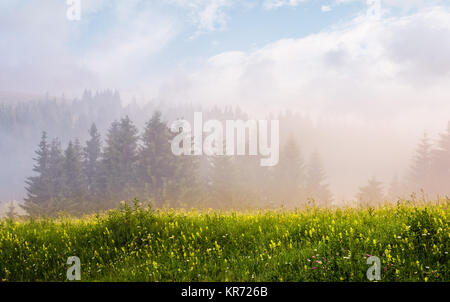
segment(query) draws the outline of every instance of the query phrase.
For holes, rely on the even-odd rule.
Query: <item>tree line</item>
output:
[[[409,168],[402,180],[397,174],[387,188],[386,194],[383,189],[383,184],[374,177],[369,180],[368,184],[359,188],[358,199],[360,204],[367,205],[371,205],[388,200],[394,200],[416,198],[431,200],[450,196],[450,122],[448,122],[447,128],[444,132],[440,134],[438,140],[433,144],[427,133],[425,133],[419,142]]]
[[[330,205],[332,195],[325,182],[326,177],[318,152],[314,152],[308,164],[304,163],[299,147],[293,138],[289,139],[281,150],[279,166],[271,167],[260,167],[258,156],[174,156],[170,148],[170,140],[176,135],[170,132],[166,122],[162,120],[161,113],[157,111],[146,124],[141,134],[128,116],[112,123],[103,139],[95,124],[90,127],[88,140],[83,144],[77,139],[69,141],[64,150],[58,137],[50,140],[44,131],[34,158],[34,176],[29,177],[26,182],[27,196],[22,207],[32,216],[42,215],[49,216],[62,212],[78,214],[102,211],[116,207],[122,201],[136,198],[155,207],[205,207],[219,209],[280,206],[301,207],[307,200],[325,206]]]

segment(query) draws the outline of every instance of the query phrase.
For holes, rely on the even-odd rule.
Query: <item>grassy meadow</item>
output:
[[[157,211],[141,207],[136,202],[101,215],[88,216],[81,218],[61,217],[54,219],[5,219],[0,222],[0,281],[66,281],[67,257],[76,256],[81,259],[81,281],[367,281],[366,272],[370,265],[366,264],[367,257],[374,255],[381,259],[381,281],[450,281],[448,252],[450,245],[448,206],[450,202],[446,200],[440,203],[417,205],[401,202],[376,208],[357,209],[353,208],[324,209],[310,208],[296,211],[268,210],[240,212],[194,211],[171,210]]]

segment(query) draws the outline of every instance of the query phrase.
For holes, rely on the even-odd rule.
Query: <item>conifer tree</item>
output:
[[[180,156],[173,156],[174,164],[174,169],[167,193],[172,206],[181,206],[188,207],[197,206],[199,203],[198,197],[200,193],[198,173],[199,169],[199,161],[196,157],[188,155],[182,155]]]
[[[432,165],[433,181],[433,193],[441,195],[450,195],[450,120],[447,127],[446,132],[440,134],[440,138],[438,142],[436,150],[432,151]]]
[[[34,216],[43,214],[43,204],[51,198],[49,184],[48,172],[49,152],[49,146],[47,140],[47,133],[43,131],[39,146],[36,152],[37,157],[34,158],[35,164],[32,170],[37,174],[26,179],[26,185],[27,197],[23,200],[25,201],[22,207],[29,215]]]
[[[306,178],[306,190],[307,198],[311,198],[315,200],[316,205],[326,207],[330,205],[331,203],[332,196],[327,183],[325,185],[326,175],[323,169],[322,163],[319,154],[316,150],[312,155],[308,166]]]
[[[11,201],[8,206],[6,214],[6,217],[10,219],[14,219],[18,215],[16,211],[16,207],[15,206],[14,201]]]
[[[101,150],[101,136],[99,133],[95,124],[92,124],[89,131],[90,139],[86,142],[86,146],[84,149],[84,166],[88,188],[89,195],[94,198],[100,196],[99,179],[100,168],[99,166],[100,162]]]
[[[173,135],[169,130],[167,126],[161,119],[161,113],[157,110],[147,123],[142,136],[142,146],[139,152],[139,177],[144,194],[154,201],[157,206],[162,206],[167,197],[167,193],[173,183],[176,167],[176,162],[175,157],[171,151],[170,142]]]
[[[50,148],[48,170],[48,177],[50,192],[51,199],[58,200],[62,199],[64,195],[64,163],[65,159],[64,156],[59,139],[53,139]]]
[[[113,207],[120,201],[133,199],[135,195],[133,188],[136,182],[136,167],[138,140],[138,131],[128,116],[119,121],[113,122],[108,132],[106,139],[106,145],[102,157],[102,170],[101,181],[103,189],[102,190],[106,193],[105,200],[110,203],[107,207]]]
[[[270,189],[267,185],[267,181],[269,178],[269,171],[268,167],[261,167],[260,162],[261,156],[235,156],[233,159],[233,164],[235,167],[235,187],[234,189],[237,200],[242,207],[263,207],[267,206],[269,201],[267,197],[267,194]]]
[[[303,159],[299,148],[293,137],[290,137],[280,152],[279,164],[275,167],[273,175],[273,183],[272,190],[275,195],[275,199],[282,203],[283,205],[296,206],[301,206],[304,198],[304,184],[305,176]]]
[[[160,111],[156,111],[147,123],[142,136],[142,146],[139,151],[139,158],[138,171],[140,187],[143,195],[155,202],[155,206],[172,205],[187,205],[195,200],[194,194],[198,194],[198,183],[196,175],[198,167],[198,160],[192,156],[186,155],[175,156],[172,152],[171,147],[171,140],[179,133],[172,133],[165,123],[162,120]]]
[[[62,206],[62,209],[70,212],[82,210],[83,205],[86,200],[87,184],[83,170],[82,155],[82,149],[78,139],[74,143],[70,141],[66,150],[65,149],[64,170],[64,198]]]
[[[411,168],[411,172],[409,181],[410,183],[410,190],[413,192],[417,192],[421,190],[428,191],[430,190],[431,164],[431,145],[429,141],[428,135],[425,133],[418,146],[416,152]]]
[[[395,175],[391,182],[389,186],[388,195],[389,200],[393,201],[397,201],[399,199],[403,198],[404,193],[404,189],[403,185],[400,181],[398,175]]]
[[[238,201],[236,197],[236,192],[237,186],[236,175],[237,175],[233,161],[233,157],[225,155],[220,156],[208,156],[210,170],[208,179],[209,187],[207,200],[210,205],[217,208],[227,208],[236,207]]]
[[[375,177],[372,177],[369,181],[367,185],[359,188],[359,192],[358,196],[359,204],[362,206],[374,206],[383,201],[385,197],[384,196],[383,192],[382,183],[378,181],[377,181]]]

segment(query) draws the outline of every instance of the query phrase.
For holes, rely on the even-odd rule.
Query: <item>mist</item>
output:
[[[280,19],[270,19],[269,14],[284,9],[316,9],[312,1],[301,1],[289,8],[282,0],[277,7],[270,1],[193,1],[191,5],[183,1],[83,1],[81,21],[69,21],[66,16],[67,4],[56,1],[5,1],[0,4],[0,99],[0,199],[4,204],[14,200],[21,202],[26,198],[26,178],[34,175],[33,166],[42,132],[46,131],[50,140],[58,137],[64,150],[70,141],[78,139],[83,146],[88,139],[90,126],[95,122],[103,141],[112,123],[128,116],[142,136],[147,122],[159,110],[166,125],[179,118],[192,119],[194,112],[203,112],[207,117],[217,119],[280,119],[280,152],[291,141],[295,142],[306,174],[313,154],[318,154],[324,174],[323,180],[332,195],[330,204],[341,205],[359,201],[361,190],[371,179],[380,182],[384,199],[394,201],[425,190],[429,199],[450,194],[450,175],[446,171],[429,175],[423,182],[414,180],[414,167],[424,132],[429,136],[430,159],[442,146],[450,117],[450,7],[442,0],[408,6],[409,1],[380,1],[380,6],[366,5],[365,1],[353,1],[356,6],[339,17],[325,16],[346,7],[332,0],[331,12],[316,11],[319,27],[304,29],[306,23],[289,25],[273,37],[259,39]],[[235,12],[256,17],[243,25],[259,27],[260,34],[242,32],[248,43],[236,38],[240,34],[233,25]],[[391,193],[396,178],[402,189]],[[237,174],[245,174],[238,164]]]

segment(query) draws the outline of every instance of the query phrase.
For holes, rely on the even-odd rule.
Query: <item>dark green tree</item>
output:
[[[177,159],[173,154],[171,150],[170,142],[174,135],[167,126],[161,119],[161,113],[157,110],[147,123],[142,136],[142,146],[139,151],[139,180],[143,194],[154,202],[156,206],[162,206],[167,200],[171,190],[173,194],[174,181],[176,181]]]
[[[107,207],[114,207],[122,200],[132,200],[135,196],[136,172],[138,140],[138,131],[128,116],[119,121],[114,122],[108,131],[106,139],[106,145],[102,157],[102,169],[100,179],[102,189],[105,194],[104,198],[107,202]]]
[[[33,170],[36,174],[35,176],[28,177],[26,181],[26,186],[27,196],[24,200],[22,207],[30,216],[35,216],[44,214],[44,204],[51,199],[51,195],[49,183],[49,175],[48,171],[49,161],[49,146],[47,140],[47,136],[46,132],[43,132],[39,146],[36,152],[35,152],[37,156],[33,159],[35,163]]]
[[[78,140],[74,142],[70,141],[66,150],[65,149],[64,170],[64,199],[62,202],[62,210],[70,212],[81,212],[86,204],[87,183],[83,169],[82,154],[82,148]]]
[[[62,200],[65,194],[64,189],[64,166],[65,158],[61,146],[61,142],[57,139],[53,139],[50,147],[50,151],[48,169],[48,177],[50,192],[51,199],[55,201]]]

